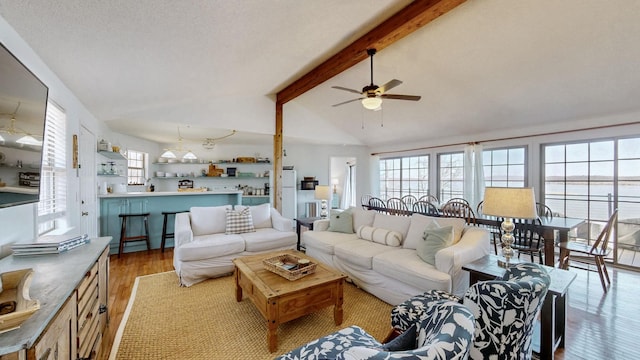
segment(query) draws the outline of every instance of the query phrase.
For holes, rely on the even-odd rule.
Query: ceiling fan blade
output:
[[[400,85],[404,82],[401,81],[396,79],[394,79],[379,87],[378,90],[381,94],[383,94],[387,91]]]
[[[332,86],[332,88],[346,91],[358,94],[362,94],[362,91],[360,91],[343,87],[339,86]]]
[[[360,100],[364,99],[362,98],[358,98],[350,100],[347,101],[332,105],[334,107],[335,107],[349,103]]]
[[[421,96],[409,95],[389,94],[384,94],[380,97],[387,99],[404,100],[417,101],[421,99]]]

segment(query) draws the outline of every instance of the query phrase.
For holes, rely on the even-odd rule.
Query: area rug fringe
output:
[[[359,325],[380,340],[386,336],[390,328],[390,306],[350,284],[345,284],[344,303],[344,322],[336,326],[333,321],[333,308],[329,308],[280,325],[278,332],[278,350],[274,353],[268,353],[266,338],[267,324],[253,304],[247,298],[240,302],[235,301],[233,277],[211,279],[187,288],[179,286],[176,272],[166,272],[136,278],[130,299],[115,337],[109,360],[124,359],[130,360],[145,359],[271,359],[309,341],[350,325]]]

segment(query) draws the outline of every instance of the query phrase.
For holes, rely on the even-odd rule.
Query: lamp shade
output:
[[[328,200],[330,197],[330,187],[327,185],[317,185],[315,188],[315,198],[319,200]]]
[[[537,216],[534,188],[517,188],[495,187],[486,187],[484,195],[484,199],[482,207],[482,212],[486,215],[510,218],[535,219]]]
[[[373,110],[379,108],[383,100],[377,97],[368,97],[361,100],[362,104],[366,109]]]

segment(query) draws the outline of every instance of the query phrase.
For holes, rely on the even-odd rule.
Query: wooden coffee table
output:
[[[334,321],[337,326],[343,322],[343,286],[347,276],[296,250],[284,250],[275,252],[242,257],[233,260],[235,267],[235,279],[236,301],[241,302],[244,294],[253,302],[268,323],[267,341],[270,353],[277,349],[277,331],[279,324],[295,319],[333,305]],[[317,263],[316,271],[299,279],[292,281],[263,268],[262,260],[282,254],[291,254]]]

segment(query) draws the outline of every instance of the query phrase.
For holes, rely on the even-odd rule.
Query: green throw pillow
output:
[[[453,240],[453,226],[439,227],[435,227],[427,226],[423,235],[423,240],[418,243],[416,250],[419,257],[425,262],[435,266],[435,255],[438,251],[451,245]]]
[[[335,210],[331,210],[330,215],[330,222],[329,226],[328,231],[346,233],[350,234],[354,233],[353,228],[352,216],[352,212],[351,208],[343,211]]]

